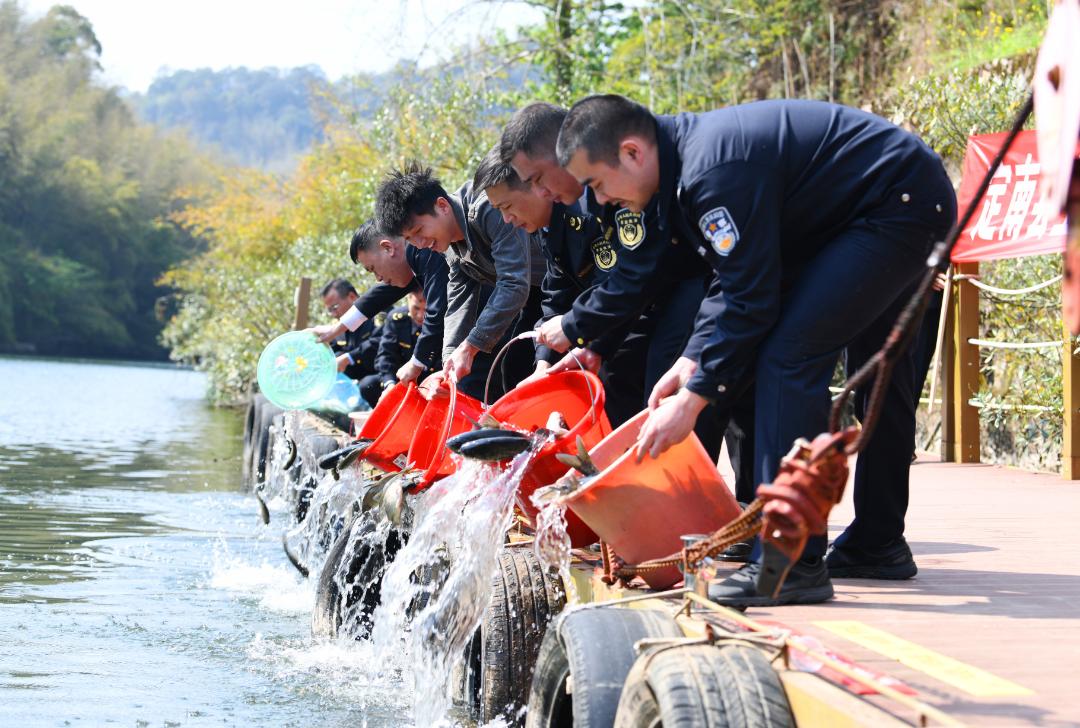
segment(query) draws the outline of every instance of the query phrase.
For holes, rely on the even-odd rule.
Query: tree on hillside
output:
[[[196,250],[195,238],[165,218],[177,204],[176,191],[206,177],[205,166],[182,139],[163,137],[136,123],[129,108],[116,92],[95,80],[101,48],[90,23],[69,6],[56,6],[38,21],[28,21],[13,0],[0,1],[0,251],[0,350],[25,346],[44,353],[146,357],[163,355],[156,338],[162,324],[154,317],[155,279],[163,270]]]

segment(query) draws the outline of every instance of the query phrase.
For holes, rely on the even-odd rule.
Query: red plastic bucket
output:
[[[449,387],[449,396],[432,397],[416,425],[406,459],[410,465],[423,471],[422,476],[415,490],[423,489],[439,478],[452,474],[457,469],[446,446],[446,442],[450,437],[472,429],[469,419],[479,421],[484,409],[480,401],[459,391],[452,381],[447,380]]]
[[[357,438],[365,438],[373,440],[381,434],[401,404],[408,389],[408,384],[396,383],[382,396],[376,405],[367,416],[356,435]]]
[[[604,410],[604,390],[599,378],[589,372],[574,370],[557,373],[520,385],[495,402],[487,412],[498,421],[529,432],[545,426],[552,412],[561,413],[569,427],[569,432],[542,447],[525,472],[518,490],[518,504],[529,518],[534,520],[538,512],[529,498],[537,488],[554,483],[566,471],[566,467],[555,458],[556,453],[577,453],[577,436],[581,436],[587,448],[592,448],[611,432],[611,426]],[[597,542],[596,534],[571,513],[567,513],[568,531],[572,544],[577,547]]]
[[[681,551],[683,535],[713,532],[739,515],[740,508],[695,434],[664,452],[656,459],[647,456],[640,464],[635,462],[633,447],[648,416],[647,409],[625,423],[590,451],[590,456],[601,473],[583,487],[565,497],[563,502],[622,558],[633,564]],[[645,581],[654,589],[668,588],[683,578],[678,569],[672,567],[643,574]]]
[[[408,451],[418,422],[428,402],[418,390],[414,383],[397,383],[380,401],[360,432],[360,437],[373,437],[374,440],[364,453],[364,460],[388,472],[396,472],[402,469],[394,460]]]

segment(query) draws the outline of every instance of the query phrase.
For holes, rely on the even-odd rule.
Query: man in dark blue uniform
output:
[[[505,221],[525,231],[537,240],[546,260],[546,270],[541,287],[541,322],[568,312],[577,297],[594,286],[613,267],[617,254],[611,241],[612,229],[604,231],[594,216],[581,210],[577,202],[567,205],[533,193],[531,186],[523,183],[509,164],[503,162],[497,149],[491,151],[480,164],[474,177],[474,189],[483,191]],[[603,365],[598,372],[605,384],[605,408],[613,425],[617,426],[641,410],[643,405],[644,347],[638,347],[638,355],[630,367],[611,367],[630,357],[615,357],[616,353],[635,319],[631,319],[618,330],[612,331],[591,344],[589,349],[579,349],[581,362],[595,372],[602,359]],[[535,370],[531,378],[543,376],[549,368],[563,358],[561,354],[539,344],[535,351]]]
[[[414,164],[403,170],[393,171],[379,187],[376,203],[376,224],[388,234],[402,236],[410,245],[445,255],[448,267],[447,308],[444,316],[443,375],[455,377],[463,392],[482,398],[492,357],[504,343],[517,334],[531,328],[539,316],[539,287],[544,271],[543,256],[534,240],[502,219],[483,193],[474,191],[471,180],[454,193],[448,193],[428,169]],[[493,377],[492,399],[529,375],[531,357],[520,358],[521,366],[514,366],[514,358],[509,356],[501,376]]]
[[[375,360],[381,334],[373,320],[369,320],[354,330],[345,332],[328,342],[336,355],[338,372],[343,372],[352,379],[360,380],[374,373],[375,369]],[[326,310],[333,316],[340,316],[357,301],[358,295],[354,286],[346,279],[336,278],[327,283],[321,290],[321,296]]]
[[[849,369],[856,369],[879,348],[924,268],[927,255],[955,219],[955,194],[938,157],[916,137],[869,113],[819,101],[766,101],[704,113],[662,117],[620,96],[593,96],[576,103],[562,126],[558,143],[559,162],[603,200],[637,211],[649,209],[663,230],[682,233],[711,264],[717,275],[696,320],[694,339],[704,344],[688,350],[654,388],[649,401],[653,411],[639,441],[639,455],[655,455],[688,435],[697,414],[710,402],[728,408],[734,393],[754,379],[756,419],[755,472],[760,483],[774,478],[781,458],[797,437],[812,437],[826,429],[829,405],[828,385],[839,355],[846,349]],[[912,357],[908,354],[894,369],[878,429],[858,460],[855,479],[855,520],[836,542],[825,567],[825,538],[812,539],[776,601],[755,595],[758,564],[751,564],[710,590],[716,601],[737,605],[824,601],[833,595],[829,575],[909,578],[917,571],[903,535],[914,428]],[[860,417],[869,392],[861,392],[856,405]]]
[[[401,239],[380,234],[373,221],[367,221],[357,229],[350,242],[350,258],[374,276],[379,284],[370,289],[345,310],[336,312],[340,322],[313,329],[322,341],[329,341],[347,331],[362,328],[377,312],[387,309],[411,291],[422,291],[426,304],[426,313],[422,329],[411,358],[401,366],[395,374],[397,381],[413,381],[429,370],[440,368],[443,333],[443,316],[446,306],[448,267],[443,257],[431,251],[407,246]]]
[[[395,308],[389,312],[383,325],[375,362],[375,373],[360,382],[361,395],[374,407],[385,390],[398,381],[397,372],[412,361],[413,353],[420,338],[425,316],[425,300],[421,291],[417,290],[406,295],[407,305]],[[430,372],[428,369],[421,377]]]
[[[576,356],[590,362],[598,354],[609,368],[623,420],[644,408],[647,394],[682,351],[692,330],[693,319],[705,294],[711,270],[691,246],[680,241],[679,236],[659,229],[651,219],[643,221],[641,214],[600,202],[556,160],[556,141],[567,110],[550,104],[533,103],[516,112],[503,130],[499,154],[537,194],[566,206],[578,205],[598,221],[604,239],[591,238],[590,250],[564,253],[563,258],[580,260],[591,254],[597,266],[592,284],[569,295],[572,286],[566,285],[556,315],[548,316],[541,328],[542,340],[561,352],[574,343]],[[729,458],[736,477],[736,494],[740,501],[752,500],[754,487],[749,437],[753,424],[752,407],[745,397],[735,413],[726,413],[727,423],[711,411],[698,419],[696,432],[715,461],[720,451],[720,434],[726,432]],[[572,361],[563,360],[556,369],[572,365]]]

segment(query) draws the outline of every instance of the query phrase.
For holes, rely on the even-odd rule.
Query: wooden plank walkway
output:
[[[1080,523],[1080,485],[1052,474],[1038,474],[992,466],[945,464],[924,455],[912,469],[912,494],[906,532],[920,570],[916,579],[898,582],[859,580],[834,581],[838,596],[828,604],[749,610],[747,617],[780,622],[820,639],[827,647],[901,680],[916,690],[919,699],[972,726],[1080,726]],[[852,518],[851,488],[833,515],[829,529],[835,537]]]

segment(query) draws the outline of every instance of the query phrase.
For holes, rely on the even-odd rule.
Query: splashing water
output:
[[[272,447],[268,455],[264,480],[255,486],[267,500],[282,498],[286,503],[292,501],[296,495],[289,492],[294,486],[291,470],[300,468],[304,459],[300,452],[291,453],[291,448],[304,446],[303,442],[295,444],[294,433],[299,432],[299,423],[300,413],[296,411],[287,411],[282,415],[282,425],[271,424]],[[284,467],[291,457],[293,461],[289,468]]]
[[[541,489],[533,493],[532,504],[538,508],[533,549],[540,562],[550,569],[556,571],[560,577],[565,590],[568,604],[578,603],[578,596],[573,578],[570,572],[570,566],[572,550],[571,541],[567,532],[566,505],[561,499],[544,498]]]
[[[454,668],[479,625],[491,595],[491,586],[511,521],[514,498],[523,474],[538,446],[517,456],[505,471],[466,459],[457,473],[442,480],[415,499],[414,530],[383,578],[381,603],[375,614],[373,640],[378,655],[397,655],[404,651],[411,656],[415,722],[419,725],[435,725],[445,720],[451,706],[450,689]]]
[[[324,474],[315,487],[304,520],[286,532],[285,538],[293,554],[314,574],[320,570],[330,548],[340,535],[350,524],[359,510],[359,503],[365,489],[371,484],[363,475],[360,467],[350,467],[340,474],[340,478],[336,481],[330,473]]]

